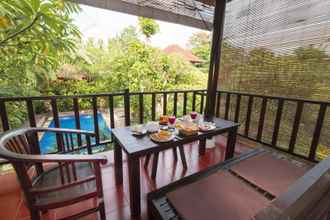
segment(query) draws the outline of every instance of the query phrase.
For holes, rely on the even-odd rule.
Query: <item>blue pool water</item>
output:
[[[45,154],[46,153],[50,153],[55,151],[57,146],[56,143],[56,136],[54,133],[46,132],[42,137],[39,143],[40,143],[40,147],[41,153]],[[104,118],[103,117],[99,112],[98,117],[98,121],[100,137],[100,140],[105,140],[110,139],[111,135],[111,131],[109,127],[107,125]],[[80,115],[80,120],[81,130],[95,131],[94,130],[94,120],[92,115],[88,115],[86,114],[84,115]],[[75,117],[73,116],[66,116],[64,117],[60,117],[60,127],[63,128],[74,129],[76,128],[75,123]],[[55,124],[54,120],[50,123],[49,128],[54,128]],[[93,143],[96,140],[92,140]]]

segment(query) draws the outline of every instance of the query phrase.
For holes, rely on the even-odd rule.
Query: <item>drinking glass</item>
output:
[[[198,114],[196,113],[198,112],[191,112],[190,115],[193,121],[194,120],[196,119]]]
[[[169,127],[172,128],[174,128],[175,120],[176,122],[176,117],[174,116],[170,116],[168,119],[169,123]]]

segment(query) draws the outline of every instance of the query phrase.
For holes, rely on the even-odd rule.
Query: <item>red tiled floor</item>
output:
[[[206,154],[200,158],[198,152],[198,146],[195,144],[185,146],[185,152],[187,159],[188,169],[184,170],[181,163],[180,156],[175,164],[171,150],[160,153],[158,170],[155,182],[149,177],[151,169],[145,170],[141,160],[141,183],[142,213],[139,218],[132,218],[130,215],[128,186],[127,165],[125,161],[124,166],[124,182],[123,186],[119,187],[115,185],[113,163],[113,152],[106,153],[109,160],[108,164],[102,169],[105,203],[107,215],[107,219],[116,220],[128,220],[147,219],[146,202],[146,197],[147,193],[153,190],[183,177],[207,168],[222,160],[224,153],[224,149],[221,143],[225,143],[225,137],[218,138],[219,145],[212,149],[207,149]],[[0,188],[0,220],[26,220],[30,219],[28,210],[25,206],[22,193],[18,184],[14,173],[11,173],[0,176],[1,187]],[[67,207],[50,211],[43,216],[43,220],[54,220],[77,212],[82,209],[93,205],[93,201],[86,202]],[[82,220],[93,220],[97,219],[96,215],[91,215]],[[238,144],[238,149],[242,148]]]

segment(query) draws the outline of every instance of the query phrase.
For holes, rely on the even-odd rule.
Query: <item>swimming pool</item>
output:
[[[40,149],[42,154],[53,152],[56,150],[56,136],[54,133],[46,132],[42,137],[39,143],[40,145]],[[106,122],[101,113],[99,113],[98,116],[98,122],[99,128],[100,140],[106,140],[110,139],[111,135],[111,131],[109,127],[107,126]],[[87,114],[83,114],[81,115],[80,116],[80,122],[81,130],[95,131],[94,130],[94,120],[92,115]],[[75,122],[75,116],[71,115],[73,116],[67,116],[61,117],[59,118],[60,122],[60,128],[76,129]],[[54,128],[55,124],[54,120],[52,120],[48,127],[50,128]],[[95,144],[95,140],[93,137],[92,142],[93,143],[94,142]]]

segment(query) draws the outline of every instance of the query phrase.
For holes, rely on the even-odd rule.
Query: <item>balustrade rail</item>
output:
[[[255,141],[312,161],[323,159],[318,149],[324,148],[327,157],[327,146],[330,146],[330,116],[327,112],[330,102],[326,102],[280,97],[225,91],[218,91],[215,109],[216,116],[241,123],[239,135]],[[40,102],[49,103],[48,112],[53,119],[56,128],[60,128],[61,111],[70,111],[75,118],[75,129],[81,129],[80,115],[82,109],[89,109],[93,117],[94,129],[96,136],[93,145],[108,144],[112,142],[111,138],[107,140],[101,140],[98,116],[99,110],[107,110],[111,129],[118,126],[115,117],[115,109],[121,107],[124,113],[124,124],[129,125],[133,123],[143,123],[149,120],[156,120],[160,114],[172,114],[178,116],[184,115],[190,111],[197,111],[202,113],[205,106],[206,90],[185,90],[150,92],[130,92],[127,90],[120,92],[86,95],[60,96],[18,97],[0,97],[0,115],[2,130],[5,131],[13,128],[10,123],[10,118],[15,112],[8,114],[7,107],[14,103],[24,104],[26,111],[28,126],[37,127],[36,117],[40,112],[36,113],[35,104]],[[81,104],[81,100],[88,100],[89,105]],[[65,106],[59,107],[64,101],[71,103]],[[310,145],[305,145],[310,139]]]
[[[318,161],[330,155],[330,114],[329,110],[330,102],[317,101],[302,99],[271,96],[238,92],[222,91],[218,91],[217,95],[216,112],[217,116],[240,123],[239,135],[249,139],[311,161]]]
[[[154,92],[132,92],[126,91],[109,93],[84,95],[62,96],[46,96],[24,97],[0,97],[0,115],[2,131],[6,131],[15,127],[10,125],[11,117],[15,117],[15,113],[8,112],[7,107],[13,104],[20,105],[20,111],[25,108],[27,120],[27,126],[36,127],[37,123],[36,117],[40,112],[36,113],[35,103],[42,102],[45,106],[47,102],[48,109],[41,112],[48,115],[53,120],[55,128],[61,128],[61,110],[74,116],[76,130],[82,128],[80,119],[81,111],[88,109],[93,118],[93,125],[95,134],[95,141],[93,141],[92,146],[103,145],[112,143],[112,139],[100,140],[100,129],[98,117],[100,110],[107,110],[108,114],[109,128],[114,128],[118,126],[115,117],[115,108],[122,108],[124,113],[124,124],[127,126],[132,123],[142,123],[148,120],[156,120],[158,114],[171,114],[179,116],[183,115],[190,111],[198,110],[202,114],[204,103],[204,97],[203,92],[206,90],[182,90]],[[86,99],[88,104],[86,108],[86,101],[82,109],[81,101]],[[56,136],[56,140],[58,147],[61,143],[60,138]],[[60,107],[64,102],[68,103],[65,107]],[[81,140],[78,136],[77,144],[81,144]]]

